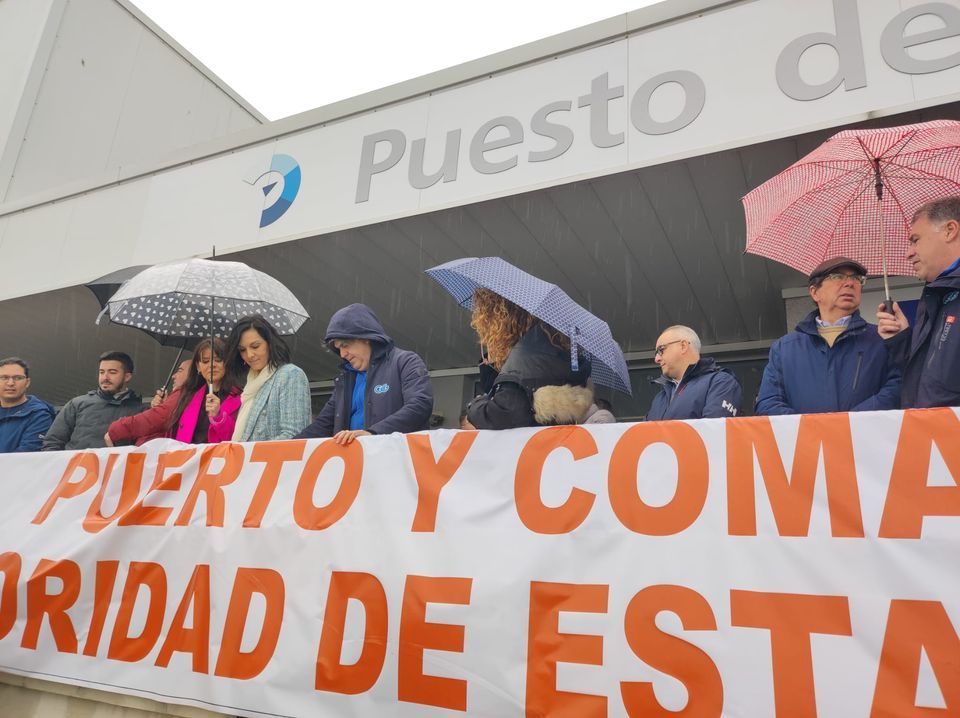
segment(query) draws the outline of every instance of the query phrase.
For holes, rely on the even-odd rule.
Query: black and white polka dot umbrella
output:
[[[187,338],[215,336],[225,339],[239,318],[253,314],[263,315],[281,335],[294,334],[310,316],[291,291],[273,277],[238,262],[191,259],[149,267],[124,283],[108,302],[110,320],[116,323],[135,327],[153,334]]]

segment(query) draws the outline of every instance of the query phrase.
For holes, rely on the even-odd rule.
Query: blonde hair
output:
[[[540,325],[552,344],[558,348],[568,351],[570,346],[568,337],[551,326],[538,320],[522,308],[490,290],[479,288],[474,293],[471,326],[477,333],[481,343],[486,346],[488,360],[495,368],[500,369],[506,360],[512,348],[527,331],[536,324]]]

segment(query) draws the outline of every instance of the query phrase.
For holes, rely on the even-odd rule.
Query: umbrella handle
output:
[[[209,371],[208,394],[214,393],[212,378],[213,374],[214,346],[214,327],[215,298],[211,293],[210,322],[210,362]],[[211,261],[216,259],[216,249],[214,244],[212,247]]]
[[[877,195],[878,199],[877,204],[877,221],[879,226],[881,245],[882,272],[884,287],[884,295],[885,299],[881,309],[886,312],[893,313],[893,301],[891,297],[888,275],[885,240],[885,228],[883,222],[882,189],[882,180],[880,179],[879,164],[877,160]]]
[[[180,364],[182,355],[185,349],[186,339],[185,337],[176,358],[164,383],[161,388],[165,391],[171,380],[174,372],[179,365]]]

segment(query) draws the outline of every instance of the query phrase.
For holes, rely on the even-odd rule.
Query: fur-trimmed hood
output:
[[[594,402],[594,393],[590,386],[568,385],[549,385],[541,387],[533,392],[533,408],[535,421],[541,425],[562,425],[582,423]]]

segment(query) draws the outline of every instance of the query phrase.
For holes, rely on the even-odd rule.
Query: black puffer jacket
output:
[[[587,385],[589,367],[584,359],[579,359],[579,371],[572,371],[569,352],[553,345],[542,325],[536,324],[521,337],[513,348],[496,378],[490,391],[474,399],[467,407],[467,418],[477,429],[505,429],[528,426],[578,423],[586,414],[593,402],[593,392]]]
[[[56,417],[43,439],[42,451],[92,449],[105,447],[104,436],[110,424],[119,419],[139,413],[146,408],[142,402],[140,395],[128,389],[115,395],[99,390],[92,390],[86,394],[74,398],[67,402]]]

